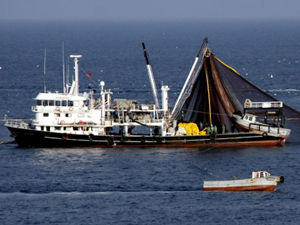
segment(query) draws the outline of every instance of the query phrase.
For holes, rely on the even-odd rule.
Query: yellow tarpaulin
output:
[[[180,123],[179,122],[178,127],[181,127],[185,129],[186,131],[186,135],[190,136],[193,135],[205,135],[206,133],[206,128],[205,128],[201,131],[199,131],[198,127],[195,123],[191,122],[189,123]]]

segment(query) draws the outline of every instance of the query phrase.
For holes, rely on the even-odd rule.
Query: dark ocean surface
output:
[[[285,147],[213,148],[187,149],[165,148],[131,148],[109,149],[90,148],[70,149],[42,149],[18,148],[16,144],[0,144],[0,224],[189,224],[299,224],[300,215],[300,134],[299,123],[294,123],[291,137],[287,141]],[[151,92],[142,47],[144,41],[155,73],[155,79],[161,83],[171,86],[169,104],[173,106],[203,40],[207,35],[211,50],[216,56],[239,72],[244,77],[268,93],[296,110],[300,110],[300,79],[300,21],[234,21],[138,22],[67,22],[63,23],[45,22],[0,22],[0,112],[1,120],[6,113],[9,118],[33,118],[31,107],[34,103],[33,98],[44,89],[44,53],[45,47],[47,52],[47,70],[46,86],[48,91],[62,91],[62,42],[64,42],[66,59],[69,54],[81,54],[80,65],[80,91],[86,91],[89,84],[99,91],[99,81],[105,81],[106,87],[114,92],[114,98],[136,99],[142,103],[151,102]],[[268,170],[271,174],[285,176],[285,183],[278,186],[275,192],[241,192],[237,193],[215,192],[202,192],[203,180],[242,178],[249,178],[253,170]],[[0,121],[0,142],[12,141],[8,131]],[[70,62],[70,77],[74,63]],[[90,79],[84,72],[93,74]]]

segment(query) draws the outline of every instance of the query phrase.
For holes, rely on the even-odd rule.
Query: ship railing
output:
[[[262,102],[253,102],[249,101],[247,102],[246,100],[244,107],[247,108],[281,108],[283,107],[283,103],[282,101],[278,101]]]
[[[160,123],[164,120],[160,119],[152,119],[151,121],[154,123]]]
[[[25,119],[6,119],[5,121],[5,125],[13,127],[21,127],[25,128],[28,127],[28,122],[27,124]]]
[[[88,111],[88,107],[86,106],[81,107],[65,106],[46,106],[48,107],[40,106],[32,106],[32,111],[35,112],[57,112],[55,113],[64,112],[68,112],[75,111],[82,112],[86,112]]]
[[[279,132],[280,128],[275,126],[271,126],[267,124],[260,124],[254,123],[250,123],[249,126],[249,130],[256,129],[257,129],[258,126],[258,130],[261,131],[266,132],[266,130],[262,130],[262,127],[267,127],[267,133],[271,133],[271,128],[276,129],[277,129],[277,134],[281,133]]]

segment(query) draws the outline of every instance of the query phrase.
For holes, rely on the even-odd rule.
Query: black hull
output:
[[[110,147],[185,147],[189,148],[198,147],[226,147],[249,146],[280,146],[284,145],[285,140],[279,137],[268,136],[264,136],[257,133],[252,133],[248,132],[242,133],[234,133],[211,135],[189,136],[167,136],[133,135],[126,136],[118,135],[86,135],[59,133],[40,131],[29,129],[25,129],[7,126],[11,133],[20,147],[97,147],[101,147],[105,148]]]

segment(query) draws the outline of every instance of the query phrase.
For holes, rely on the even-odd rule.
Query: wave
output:
[[[136,190],[137,191],[132,190],[116,191],[118,190],[112,191],[86,191],[88,192],[82,191],[74,191],[66,192],[62,191],[52,192],[29,192],[25,191],[15,192],[0,192],[0,197],[22,196],[55,196],[62,195],[69,196],[90,195],[101,195],[122,194],[160,194],[165,193],[163,194],[172,193],[193,192],[197,192],[201,191],[202,193],[203,189],[201,188],[197,189],[175,190],[140,190],[142,191]]]
[[[271,90],[267,90],[267,92],[300,92],[300,90],[296,89],[269,89]]]

